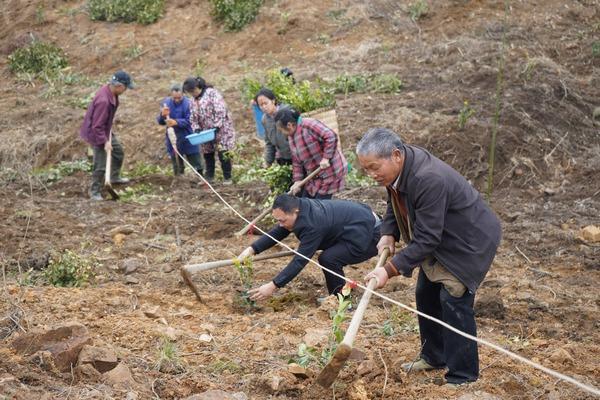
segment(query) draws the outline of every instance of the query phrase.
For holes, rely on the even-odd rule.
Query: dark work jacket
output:
[[[98,90],[88,108],[85,115],[84,120],[80,129],[80,137],[93,146],[103,146],[108,140],[112,127],[115,114],[119,105],[119,101],[118,96],[113,95],[108,84],[103,86]]]
[[[342,200],[328,200],[324,201],[304,198],[300,198],[299,212],[293,230],[300,243],[297,251],[310,259],[316,251],[326,249],[340,242],[345,242],[351,254],[360,259],[360,255],[365,252],[372,243],[375,232],[375,217],[369,207],[365,204]],[[288,265],[272,280],[277,287],[283,287],[295,277],[304,267],[309,262],[296,254]],[[273,246],[276,242],[264,234],[260,239],[254,242],[251,246],[257,254]],[[280,241],[287,237],[291,232],[278,225],[268,232],[271,236]]]
[[[390,197],[390,190],[396,190],[404,199],[407,206],[411,239],[403,238],[408,245],[393,257],[392,263],[401,274],[410,276],[414,268],[422,263],[427,256],[433,256],[468,288],[470,292],[474,292],[483,280],[491,265],[501,238],[501,228],[499,220],[480,195],[457,171],[425,150],[416,146],[404,145],[405,151],[404,167],[397,185],[388,186],[388,206],[381,229],[381,235],[392,235],[399,241],[400,233]]]

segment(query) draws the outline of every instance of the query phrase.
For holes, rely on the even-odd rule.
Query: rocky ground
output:
[[[288,399],[463,398],[587,399],[593,396],[484,347],[480,347],[481,380],[463,389],[441,387],[442,373],[405,373],[397,366],[418,356],[419,344],[415,315],[373,297],[354,346],[363,354],[349,362],[332,388],[324,391],[313,380],[322,367],[313,361],[304,374],[288,367],[303,342],[319,349],[325,346],[335,304],[315,301],[323,292],[323,274],[312,264],[273,300],[251,311],[239,305],[239,276],[232,267],[193,275],[203,300],[199,302],[177,273],[182,264],[232,258],[254,239],[233,235],[244,223],[191,174],[178,179],[158,173],[139,174],[130,187],[146,187],[147,194],[124,201],[93,203],[87,200],[88,173],[78,172],[50,184],[30,174],[31,169],[85,156],[85,146],[76,138],[83,111],[68,102],[95,90],[95,84],[82,84],[48,99],[42,82],[28,87],[6,69],[5,57],[32,32],[67,49],[73,68],[98,82],[120,67],[129,69],[140,88],[124,95],[116,126],[127,149],[126,170],[142,163],[169,166],[163,154],[163,132],[153,123],[159,101],[171,81],[181,81],[200,57],[206,62],[205,74],[223,91],[234,117],[244,158],[261,152],[261,143],[254,137],[252,116],[239,97],[240,78],[259,74],[278,64],[292,67],[299,79],[379,71],[397,73],[405,83],[400,94],[360,93],[336,98],[343,148],[349,153],[363,132],[374,125],[395,128],[406,141],[422,145],[459,170],[482,192],[486,187],[489,138],[493,127],[496,86],[501,65],[503,72],[501,106],[492,206],[503,222],[503,243],[477,298],[479,336],[590,385],[600,386],[598,297],[600,244],[582,231],[586,226],[600,226],[600,132],[593,116],[600,97],[599,59],[590,50],[600,34],[598,1],[511,2],[508,10],[495,1],[430,1],[428,14],[414,23],[407,15],[408,2],[383,1],[266,2],[257,21],[239,33],[225,33],[211,19],[203,1],[169,3],[165,18],[149,26],[89,22],[81,1],[9,1],[2,5],[0,72],[5,81],[0,98],[2,189],[0,193],[0,260],[3,272],[0,321],[0,394],[11,399],[181,399],[196,395],[196,399]],[[54,288],[40,279],[50,259],[67,248],[98,260],[94,283],[82,288]],[[215,189],[246,217],[255,215],[268,189],[262,184],[244,184],[227,187],[216,184]],[[383,188],[349,188],[339,196],[368,203],[381,213],[385,204]],[[413,306],[415,279],[397,279],[381,291],[393,299]],[[255,283],[268,281],[285,263],[280,259],[255,263]],[[457,117],[466,99],[476,112],[462,130],[457,128]],[[374,261],[348,268],[347,276],[360,281]],[[124,55],[133,44],[142,46],[143,54],[127,61]],[[40,3],[45,9],[45,21],[35,20]]]

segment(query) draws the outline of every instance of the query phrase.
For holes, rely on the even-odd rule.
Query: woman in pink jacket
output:
[[[223,173],[224,180],[223,184],[227,185],[231,184],[232,170],[232,161],[228,152],[234,149],[235,145],[235,133],[232,120],[225,102],[221,94],[209,84],[202,77],[190,77],[185,80],[183,84],[183,90],[192,96],[191,107],[191,124],[192,128],[195,132],[215,128],[215,140],[201,145],[206,165],[206,179],[210,181],[214,180],[215,168],[215,151],[218,155]]]

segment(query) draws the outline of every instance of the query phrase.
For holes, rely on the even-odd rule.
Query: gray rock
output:
[[[93,366],[98,372],[103,373],[110,371],[117,366],[118,362],[116,353],[111,349],[91,346],[89,345],[85,345],[79,354],[78,361],[78,365],[89,364]]]
[[[141,264],[140,260],[136,258],[130,258],[125,260],[124,260],[121,266],[121,271],[126,275],[128,275],[136,271],[140,268]]]

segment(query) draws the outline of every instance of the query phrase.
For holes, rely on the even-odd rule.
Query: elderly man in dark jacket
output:
[[[448,165],[421,148],[403,143],[397,134],[387,129],[377,128],[367,132],[357,145],[357,153],[360,164],[380,185],[385,186],[388,192],[388,206],[381,229],[381,237],[377,247],[380,252],[387,247],[394,253],[394,243],[401,238],[407,246],[395,255],[385,266],[374,270],[366,278],[376,277],[381,288],[389,278],[398,275],[410,277],[415,267],[420,266],[416,290],[417,309],[471,335],[477,335],[473,307],[475,292],[489,270],[501,238],[501,223],[479,194],[461,175]],[[403,365],[414,370],[427,370],[447,367],[446,380],[449,385],[458,385],[476,380],[479,373],[477,343],[455,333],[419,315],[422,348],[420,360]]]
[[[119,95],[123,94],[127,89],[134,87],[130,75],[123,71],[117,71],[112,77],[109,83],[99,89],[87,110],[80,131],[80,137],[93,147],[93,164],[92,182],[90,194],[92,200],[101,200],[102,179],[105,172],[106,164],[107,150],[112,150],[111,163],[112,161],[111,183],[127,183],[128,179],[120,177],[120,172],[124,157],[123,148],[112,130],[113,121],[119,104]]]
[[[320,264],[344,277],[343,267],[350,264],[356,264],[367,260],[377,254],[377,245],[380,235],[380,220],[367,205],[343,200],[326,201],[295,197],[286,194],[276,197],[273,206],[273,215],[279,225],[269,231],[269,235],[280,241],[293,232],[301,243],[296,251],[310,259],[317,250],[323,250],[318,260]],[[290,262],[271,282],[251,291],[251,299],[260,300],[270,297],[276,289],[284,286],[300,273],[308,261],[304,258],[296,255]],[[239,260],[259,253],[277,244],[274,240],[267,236],[262,236],[238,256]],[[344,286],[345,280],[323,270],[325,277],[329,295],[337,294]]]

